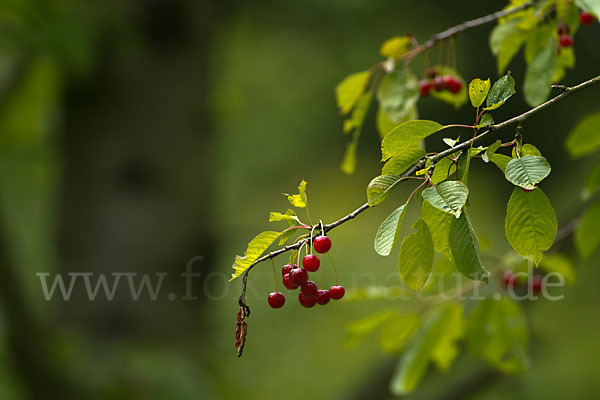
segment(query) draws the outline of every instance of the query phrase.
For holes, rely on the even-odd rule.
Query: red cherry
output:
[[[423,80],[419,81],[419,92],[421,97],[425,97],[428,96],[430,91],[432,87],[430,81],[426,80]]]
[[[314,250],[318,253],[327,253],[331,248],[332,243],[331,242],[330,238],[326,236],[319,236],[315,238],[313,242],[313,246]]]
[[[568,34],[564,34],[559,37],[559,42],[561,47],[571,47],[573,44],[573,37]]]
[[[566,24],[562,22],[560,22],[557,26],[557,32],[559,36],[566,34],[568,35],[570,32],[570,27]]]
[[[436,72],[435,68],[432,67],[428,68],[428,69],[426,74],[428,78],[432,79],[436,77],[437,76],[437,72]]]
[[[290,290],[294,290],[298,288],[300,286],[295,284],[290,280],[290,276],[291,275],[287,274],[283,276],[283,283],[286,288]]]
[[[298,266],[293,264],[288,264],[283,267],[281,271],[283,277],[284,276],[290,273],[292,269],[296,268]]]
[[[514,288],[517,284],[517,278],[513,273],[512,271],[505,271],[502,277],[502,281],[503,285],[507,288]]]
[[[459,80],[452,76],[448,75],[447,75],[443,77],[444,84],[447,89],[452,93],[456,94],[457,93],[461,90],[462,86],[462,84]]]
[[[330,297],[335,300],[339,300],[340,299],[344,296],[345,292],[345,290],[343,286],[339,285],[335,286],[331,286],[329,290],[330,294]]]
[[[312,281],[308,281],[301,285],[301,291],[305,296],[310,297],[314,297],[317,295],[318,289],[317,285]]]
[[[534,275],[531,280],[531,285],[533,293],[537,293],[541,291],[543,287],[543,277],[539,275]]]
[[[302,284],[308,280],[308,275],[307,273],[304,269],[300,268],[294,268],[289,274],[289,278],[292,283],[298,286],[302,285]]]
[[[268,298],[268,302],[271,307],[275,309],[280,308],[284,305],[285,301],[285,297],[283,293],[279,292],[274,292],[269,294]]]
[[[307,296],[301,291],[298,296],[300,304],[304,307],[309,308],[313,307],[316,303],[316,297],[309,297]]]
[[[436,91],[442,91],[446,89],[445,82],[444,84],[444,80],[441,76],[437,76],[433,79],[432,83],[433,87]]]
[[[330,292],[327,290],[318,290],[317,292],[316,299],[317,303],[321,305],[323,305],[327,304],[330,300],[331,296],[330,297]]]
[[[320,265],[320,261],[318,257],[314,254],[310,254],[303,257],[302,264],[304,268],[308,271],[313,272],[317,271]]]
[[[579,17],[580,21],[583,26],[589,26],[593,24],[595,18],[594,17],[591,13],[583,11],[581,13],[580,11]]]

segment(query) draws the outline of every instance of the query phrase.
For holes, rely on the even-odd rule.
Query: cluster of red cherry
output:
[[[287,289],[292,290],[300,289],[298,297],[301,305],[307,308],[313,307],[316,304],[325,305],[332,299],[337,300],[342,298],[345,293],[344,287],[340,285],[336,285],[332,286],[328,289],[319,289],[314,281],[309,280],[308,272],[316,272],[320,266],[320,259],[314,254],[308,254],[302,258],[302,268],[295,264],[289,264],[284,266],[281,271],[284,285]],[[318,253],[327,253],[331,247],[331,240],[326,236],[322,235],[314,238],[312,248]],[[275,291],[269,294],[268,299],[269,305],[273,308],[281,308],[285,303],[285,297],[283,293]]]
[[[515,289],[522,286],[526,286],[525,283],[528,283],[531,287],[533,293],[538,293],[542,290],[543,286],[543,276],[536,274],[531,277],[529,282],[526,282],[524,278],[523,280],[512,271],[508,270],[503,273],[502,279],[502,284],[507,288]]]
[[[421,97],[427,96],[430,92],[432,88],[436,91],[442,91],[447,90],[455,94],[459,92],[462,88],[462,84],[460,80],[453,76],[449,75],[445,75],[441,76],[437,74],[436,70],[433,68],[429,68],[427,72],[428,79],[424,79],[419,82],[419,92]]]
[[[573,37],[570,34],[570,27],[563,22],[560,22],[557,27],[557,31],[559,38],[559,43],[560,47],[570,47],[573,45],[574,41]],[[595,18],[590,12],[581,11],[579,15],[579,19],[582,26],[591,26],[594,22]]]

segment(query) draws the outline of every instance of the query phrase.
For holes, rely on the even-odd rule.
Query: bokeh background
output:
[[[265,298],[272,289],[272,269],[267,262],[251,274],[248,297],[252,310],[245,356],[238,360],[233,343],[240,282],[227,283],[234,256],[243,252],[250,238],[269,227],[268,211],[283,211],[289,206],[281,192],[294,192],[300,179],[307,179],[312,215],[329,223],[364,203],[366,184],[378,173],[379,139],[371,114],[360,139],[358,173],[348,177],[338,170],[346,143],[332,88],[346,75],[364,69],[381,59],[377,51],[382,40],[411,31],[420,41],[449,26],[505,7],[505,1],[265,0],[261,1],[197,0],[80,1],[76,0],[1,0],[0,13],[0,399],[305,399],[384,399],[397,356],[382,354],[372,336],[352,350],[345,346],[347,324],[382,309],[398,307],[399,301],[343,302],[303,310],[291,294],[284,309],[269,310]],[[500,376],[480,361],[464,353],[448,373],[430,372],[411,399],[515,398],[519,399],[592,398],[599,392],[600,308],[598,256],[577,265],[578,285],[564,289],[565,299],[556,303],[540,301],[526,305],[532,336],[532,369],[517,377]],[[578,119],[598,109],[598,89],[581,93],[525,123],[525,140],[536,145],[553,165],[553,172],[543,185],[563,225],[582,210],[581,187],[592,159],[570,161],[561,143]],[[380,222],[411,189],[405,187],[383,204],[331,233],[334,259],[346,288],[376,285],[398,285],[395,256],[385,260],[373,251],[372,240]],[[168,273],[156,302],[144,294],[134,302],[123,280],[112,302],[102,295],[90,302],[80,281],[68,301],[44,299],[37,272],[60,273]],[[491,242],[491,251],[502,254],[510,248],[503,234],[504,215],[511,188],[495,167],[478,163],[471,168],[471,215],[477,232]],[[457,67],[466,79],[496,77],[495,62],[486,43],[492,25],[472,30],[457,39]],[[600,25],[591,28],[580,30],[575,39],[577,66],[564,79],[570,85],[598,74]],[[444,123],[469,123],[473,115],[468,106],[457,111],[430,98],[419,102],[420,116]],[[181,274],[189,261],[201,276],[193,281],[194,301],[184,301],[185,287]],[[518,94],[494,116],[502,120],[528,108]],[[524,71],[521,55],[509,66],[520,87]],[[436,140],[427,143],[431,149],[442,148]],[[569,242],[563,251],[573,254]]]

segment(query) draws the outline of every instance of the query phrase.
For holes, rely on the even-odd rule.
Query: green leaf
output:
[[[397,59],[407,52],[412,46],[412,41],[409,35],[404,36],[396,36],[389,39],[385,41],[382,45],[380,49],[380,53],[382,56]]]
[[[471,156],[474,149],[477,155],[479,149],[475,149],[471,147],[467,150],[463,150],[460,155],[458,161],[458,177],[466,186],[468,183],[468,179],[470,164]]]
[[[453,93],[447,90],[438,91],[436,90],[431,90],[430,95],[435,98],[442,101],[454,106],[457,110],[459,108],[467,102],[468,95],[467,92],[467,85],[464,80],[458,72],[458,71],[453,68],[438,65],[438,66],[433,67],[436,72],[438,76],[450,75],[457,79],[461,84],[461,90],[457,93]]]
[[[527,38],[527,32],[520,27],[521,19],[511,19],[504,23],[500,23],[495,27],[490,35],[490,47],[493,53],[497,58],[497,63],[498,73],[502,73],[506,68],[512,59],[518,52]]]
[[[515,86],[515,82],[514,78],[510,75],[510,71],[508,73],[497,80],[492,87],[489,92],[484,110],[492,110],[496,109],[504,104],[512,95],[516,93]]]
[[[374,245],[375,251],[382,256],[388,256],[397,242],[400,235],[402,223],[405,215],[406,208],[406,204],[403,204],[395,210],[383,221],[378,230],[375,238]]]
[[[269,231],[265,231],[256,236],[248,245],[247,249],[244,256],[237,256],[233,265],[234,272],[230,281],[240,276],[249,268],[251,264],[259,258],[262,254],[279,236],[281,232]]]
[[[428,188],[423,191],[423,198],[433,206],[445,212],[453,215],[457,218],[460,217],[462,209],[466,202],[469,191],[466,185],[459,181],[447,181],[436,186]]]
[[[459,353],[460,349],[457,344],[457,341],[462,338],[464,329],[463,324],[463,311],[461,306],[453,306],[448,313],[444,334],[436,344],[432,350],[431,358],[440,371],[447,371]]]
[[[540,157],[542,156],[540,151],[534,146],[530,144],[524,144],[519,148],[519,152],[520,156],[535,156]],[[512,153],[514,159],[516,156],[516,152],[514,147]]]
[[[411,120],[418,119],[418,111],[416,105],[411,108],[411,109],[406,115],[405,117],[400,120],[396,123],[390,121],[384,111],[380,108],[377,109],[376,121],[376,125],[380,138],[383,139],[390,131],[401,123]]]
[[[420,328],[414,336],[399,361],[390,383],[390,391],[395,395],[405,395],[412,392],[418,385],[425,373],[432,358],[432,354],[438,347],[439,343],[447,340],[446,335],[447,328],[452,325],[455,320],[457,312],[456,309],[461,309],[459,304],[447,302],[430,310],[424,317],[424,321]]]
[[[505,220],[505,233],[508,240],[517,253],[526,258],[534,262],[536,266],[540,264],[544,251],[548,250],[552,246],[557,230],[557,223],[556,216],[550,202],[542,190],[538,188],[530,192],[526,192],[517,187],[515,187],[508,203],[506,219]]]
[[[480,121],[478,125],[476,125],[476,128],[481,128],[489,126],[494,124],[494,120],[492,115],[488,113],[484,113],[486,114],[483,114]]]
[[[436,252],[444,254],[450,258],[452,255],[449,241],[450,225],[453,219],[455,219],[452,215],[442,211],[439,209],[434,207],[428,202],[423,202],[422,204],[421,217],[426,223],[430,230],[434,244],[434,248]]]
[[[502,143],[500,140],[496,140],[494,143],[489,146],[488,147],[482,157],[483,161],[487,163],[489,162],[497,150],[501,147]]]
[[[600,112],[598,112],[587,116],[579,122],[569,134],[565,143],[568,151],[572,157],[577,158],[593,153],[600,148],[600,129],[597,128],[600,126]]]
[[[557,28],[557,27],[552,24],[544,24],[539,26],[531,32],[527,40],[524,53],[526,64],[530,64],[534,60],[536,55],[543,50],[548,44]]]
[[[411,120],[403,123],[399,125],[386,135],[382,141],[382,162],[401,152],[406,148],[414,148],[419,147],[419,143],[425,138],[434,133],[442,129],[442,125],[436,122],[427,120]]]
[[[341,82],[335,88],[337,104],[342,114],[347,114],[352,109],[366,89],[371,74],[367,71],[362,71],[348,76]]]
[[[284,194],[288,199],[291,205],[295,207],[302,208],[307,208],[308,202],[306,193],[306,189],[307,181],[302,180],[298,187],[299,191],[299,194],[292,195],[288,194]]]
[[[402,148],[397,151],[395,155],[388,160],[383,167],[382,172],[383,175],[400,175],[405,172],[413,165],[423,157],[424,157],[426,153],[423,149],[417,148]]]
[[[489,272],[483,266],[481,262],[479,243],[468,216],[466,210],[465,209],[459,218],[454,218],[450,224],[449,237],[449,242],[453,258],[458,269],[462,274],[473,280],[479,280],[487,282],[489,278]]]
[[[290,209],[288,209],[284,214],[277,212],[270,212],[269,221],[270,222],[284,221],[288,222],[289,226],[293,226],[296,225],[301,224],[300,220],[299,219],[294,211]]]
[[[406,179],[401,176],[397,175],[381,175],[372,179],[369,184],[367,188],[367,197],[369,205],[372,206],[379,204],[385,200],[389,194],[390,190],[392,189],[400,182],[404,179]]]
[[[351,322],[347,327],[346,331],[347,333],[345,343],[347,347],[355,347],[368,335],[376,330],[393,317],[398,314],[393,310],[387,310],[356,321]]]
[[[303,229],[299,227],[297,227],[297,228],[285,230],[281,232],[281,235],[279,243],[280,246],[285,244],[294,234],[298,232],[299,229]]]
[[[585,210],[577,226],[575,233],[575,244],[582,258],[587,259],[594,253],[600,243],[600,202],[597,202]]]
[[[393,320],[388,322],[387,325],[382,328],[379,338],[379,345],[382,350],[387,353],[397,353],[402,350],[418,328],[420,320],[417,314],[406,314],[393,317]]]
[[[372,96],[370,92],[367,92],[362,95],[354,108],[350,117],[344,121],[343,133],[348,133],[354,130],[361,130],[363,125],[371,103]]]
[[[508,156],[501,154],[493,154],[490,160],[504,173],[508,164],[511,160],[512,159]]]
[[[527,67],[523,88],[526,102],[533,107],[537,106],[544,102],[549,96],[556,66],[556,43],[552,37],[547,46],[537,53],[531,62]]]
[[[528,190],[534,189],[538,183],[550,174],[551,170],[550,165],[544,157],[534,156],[525,156],[520,158],[515,158],[509,161],[506,167],[505,174],[506,179],[515,185]]]
[[[568,285],[574,285],[576,282],[576,274],[575,269],[572,262],[569,258],[562,254],[558,253],[552,253],[544,257],[541,263],[541,268],[549,273],[554,272],[562,275]]]
[[[359,131],[355,131],[353,138],[346,146],[346,150],[342,162],[340,165],[340,170],[346,174],[351,175],[355,172],[357,161],[357,155],[356,157],[359,134]]]
[[[526,352],[529,340],[526,317],[518,304],[507,297],[496,300],[488,298],[478,303],[473,309],[468,317],[466,337],[467,346],[472,353],[481,357],[503,372],[508,373],[516,373],[524,371],[529,365],[529,361]]]
[[[350,290],[344,298],[348,301],[380,300],[388,300],[407,299],[406,287],[403,285],[401,286],[369,286]]]
[[[593,195],[599,191],[600,187],[600,161],[597,161],[591,169],[588,174],[583,192],[583,198],[587,200]]]
[[[575,0],[576,5],[583,10],[589,12],[593,14],[598,18],[600,17],[600,1],[598,0]]]
[[[437,162],[431,179],[434,184],[437,184],[447,179],[447,178],[455,173],[457,168],[450,158],[445,157]]]
[[[397,124],[411,112],[412,112],[419,98],[418,79],[408,70],[399,69],[392,73],[385,76],[382,80],[376,94],[381,108],[392,123]]]
[[[477,108],[482,105],[486,98],[491,87],[491,83],[489,77],[486,81],[476,78],[470,82],[468,91],[470,100],[472,105]]]
[[[434,253],[434,245],[430,231],[426,223],[421,218],[413,225],[413,229],[416,229],[416,233],[411,234],[404,238],[402,242],[398,263],[398,269],[401,280],[409,287],[417,291],[421,289],[430,275],[433,263]]]

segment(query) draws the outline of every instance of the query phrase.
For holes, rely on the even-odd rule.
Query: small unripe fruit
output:
[[[289,278],[292,283],[299,286],[306,282],[308,279],[308,275],[306,271],[304,269],[300,268],[294,268],[289,274]]]
[[[331,286],[329,290],[331,298],[335,300],[339,300],[340,299],[344,296],[345,292],[345,291],[344,287],[340,285],[335,285],[337,286]]]
[[[321,235],[321,236],[316,237],[313,242],[313,246],[314,250],[318,253],[327,253],[331,248],[332,243],[329,237]]]
[[[288,264],[283,267],[281,271],[283,277],[284,276],[290,273],[292,269],[293,269],[298,266],[292,264]]]
[[[316,303],[316,297],[309,297],[304,294],[301,292],[299,292],[299,296],[298,296],[300,304],[304,307],[309,308],[313,307]]]
[[[271,307],[276,309],[280,308],[284,305],[285,301],[285,297],[283,293],[279,292],[274,292],[269,294],[268,298],[268,302]]]
[[[580,21],[583,26],[589,26],[593,24],[594,20],[595,19],[593,15],[588,12],[582,11],[579,15],[579,17]]]
[[[318,304],[323,305],[327,304],[330,300],[331,297],[329,291],[327,290],[318,290],[316,297],[316,300]]]
[[[297,285],[290,280],[290,276],[291,275],[287,274],[283,276],[283,283],[286,288],[290,290],[294,290],[298,288],[300,286],[298,285]]]
[[[425,97],[428,96],[430,91],[432,87],[431,82],[427,80],[423,80],[419,81],[419,92],[421,97]]]
[[[305,296],[310,297],[314,297],[317,295],[318,289],[317,285],[312,281],[308,281],[301,285],[301,291]]]
[[[303,257],[302,264],[304,268],[305,269],[310,272],[314,272],[317,271],[320,265],[320,261],[318,257],[314,254],[310,254]]]
[[[573,44],[573,37],[568,34],[564,34],[559,37],[559,43],[561,47],[571,47]]]

